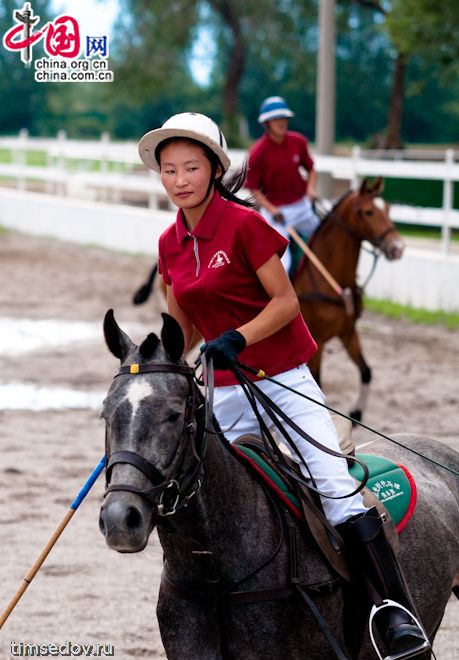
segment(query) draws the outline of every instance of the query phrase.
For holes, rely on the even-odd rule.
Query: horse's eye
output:
[[[169,422],[173,422],[177,421],[180,415],[179,413],[174,413],[170,415],[167,420]]]
[[[370,217],[373,215],[373,210],[371,209],[367,209],[369,210],[365,210],[364,213],[365,216]]]

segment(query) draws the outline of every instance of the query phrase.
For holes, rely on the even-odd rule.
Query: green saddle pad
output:
[[[382,502],[389,512],[399,533],[404,529],[414,510],[416,502],[416,488],[414,480],[410,472],[404,466],[400,466],[387,459],[378,456],[365,454],[355,454],[358,458],[368,466],[370,475],[366,487]],[[354,463],[348,472],[359,482],[363,477],[363,470],[360,465]]]
[[[404,466],[400,466],[384,458],[378,456],[365,454],[355,454],[358,458],[368,466],[369,472],[369,478],[366,486],[384,505],[389,512],[399,533],[403,530],[413,513],[416,505],[416,486],[412,475]],[[292,506],[299,508],[299,503],[297,499],[289,490],[286,484],[276,471],[254,450],[239,443],[237,448],[266,475],[266,482],[271,482],[276,490],[281,492],[284,498],[288,498]],[[363,477],[363,470],[359,464],[354,463],[349,472],[354,479],[361,481]]]

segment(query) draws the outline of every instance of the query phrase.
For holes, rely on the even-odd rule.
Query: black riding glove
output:
[[[228,369],[235,358],[246,346],[246,341],[242,334],[236,330],[230,330],[223,333],[220,337],[205,343],[200,346],[200,352],[205,353],[207,359],[212,359],[215,369]]]
[[[285,224],[285,217],[283,213],[281,212],[277,212],[279,213],[276,213],[272,216],[274,221],[278,224],[286,225]]]

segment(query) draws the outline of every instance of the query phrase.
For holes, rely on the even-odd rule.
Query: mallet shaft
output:
[[[91,474],[59,524],[42,550],[34,563],[23,579],[19,587],[11,599],[3,613],[0,616],[0,629],[1,629],[18,602],[38,571],[77,509],[105,466],[105,455],[93,470]]]

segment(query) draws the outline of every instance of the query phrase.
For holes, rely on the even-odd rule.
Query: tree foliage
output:
[[[259,0],[251,4],[243,0],[173,0],[167,4],[160,0],[152,0],[148,3],[135,0],[123,0],[124,13],[117,26],[116,56],[121,61],[117,73],[123,84],[128,85],[133,98],[143,96],[147,88],[153,96],[156,90],[167,97],[171,91],[179,87],[185,91],[184,97],[196,96],[190,84],[190,56],[193,40],[197,39],[201,30],[210,31],[216,44],[216,58],[211,83],[210,96],[219,87],[220,102],[219,113],[224,129],[233,144],[239,141],[241,113],[240,104],[240,93],[249,62],[257,61],[262,69],[266,60],[272,75],[274,59],[278,71],[298,63],[308,47],[303,35],[314,23],[315,2],[303,3],[290,0]]]
[[[17,54],[0,49],[0,129],[2,133],[15,132],[25,126],[34,134],[54,134],[63,127],[73,137],[96,137],[105,129],[118,138],[136,138],[161,123],[173,113],[189,110],[207,113],[222,124],[231,146],[245,146],[263,131],[257,121],[260,102],[269,95],[283,95],[296,114],[290,125],[314,139],[316,66],[318,40],[318,0],[168,0],[120,0],[119,19],[111,35],[109,67],[115,71],[115,82],[108,84],[35,83],[32,69],[25,69]],[[456,139],[459,86],[456,63],[458,46],[459,4],[446,0],[440,5],[431,0],[337,0],[337,138],[364,141],[376,133],[382,133],[387,123],[394,69],[399,53],[405,58],[404,102],[403,137],[412,141],[446,141]],[[194,79],[191,65],[196,46],[211,42],[212,70],[208,84],[200,84]],[[0,5],[0,29],[3,34],[12,24],[12,12],[18,5],[17,0],[4,0]],[[33,0],[34,13],[45,16],[51,0]]]
[[[11,133],[28,126],[32,131],[46,113],[46,99],[47,91],[46,86],[35,83],[32,69],[26,69],[20,58],[19,52],[11,52],[0,46],[0,129],[2,133]],[[13,11],[18,9],[18,3],[14,0],[3,0],[0,4],[0,33],[2,37],[15,23],[13,19]],[[40,26],[44,24],[48,19],[49,0],[36,0],[33,5],[35,15],[40,16]]]
[[[387,27],[393,41],[399,51],[405,54],[416,55],[422,58],[428,58],[431,63],[436,62],[443,68],[452,66],[456,69],[459,56],[459,3],[455,0],[403,0],[392,0],[391,10],[387,17]]]

